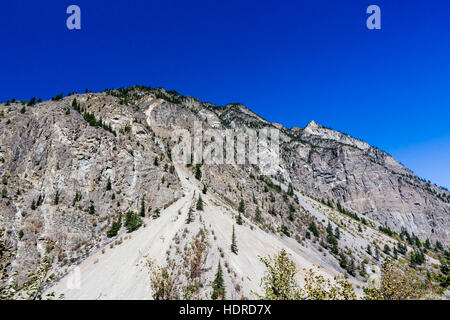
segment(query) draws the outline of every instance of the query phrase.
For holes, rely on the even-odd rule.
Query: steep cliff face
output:
[[[430,183],[421,180],[409,170],[397,162],[393,157],[378,149],[371,147],[366,143],[329,129],[323,128],[312,121],[298,136],[299,142],[293,142],[297,152],[289,152],[284,157],[290,169],[290,175],[293,179],[297,188],[317,197],[338,202],[344,207],[365,215],[394,230],[399,231],[404,228],[423,239],[438,240],[449,244],[450,236],[450,221],[449,192]]]
[[[39,257],[47,253],[55,256],[61,266],[80,261],[93,249],[106,239],[106,231],[117,216],[130,210],[139,211],[143,197],[147,214],[172,202],[181,195],[178,177],[168,170],[169,159],[162,143],[158,144],[158,140],[143,119],[134,117],[134,109],[121,107],[112,97],[87,95],[68,98],[62,101],[44,102],[32,107],[23,108],[21,104],[16,103],[4,108],[4,115],[0,124],[1,158],[0,171],[4,181],[4,193],[1,199],[0,228],[7,230],[7,236],[17,250],[15,267],[23,271],[33,269],[39,261]],[[98,125],[92,125],[83,118],[82,114],[71,107],[71,102],[75,97],[85,112],[95,112],[98,120],[102,116],[106,127],[111,124],[115,134]]]
[[[0,104],[0,173],[3,191],[0,201],[0,230],[5,230],[5,241],[13,247],[15,254],[11,270],[19,270],[22,274],[37,267],[41,257],[47,255],[52,258],[55,273],[60,276],[113,240],[122,239],[126,230],[122,227],[116,236],[108,237],[107,232],[115,222],[122,221],[129,210],[140,214],[151,233],[168,239],[183,233],[185,215],[194,207],[200,193],[204,191],[205,203],[211,214],[203,219],[199,212],[191,234],[207,231],[210,250],[207,255],[210,268],[218,263],[222,248],[229,246],[221,226],[229,231],[239,214],[237,210],[242,201],[245,210],[241,212],[247,229],[237,231],[249,241],[259,241],[258,253],[274,253],[276,248],[287,246],[301,267],[309,266],[312,260],[326,269],[329,275],[345,272],[339,264],[337,254],[327,255],[321,252],[326,241],[325,226],[329,222],[343,230],[342,247],[357,264],[369,257],[364,249],[377,236],[379,243],[396,244],[377,231],[378,225],[387,226],[396,231],[404,229],[422,238],[449,244],[450,240],[450,193],[419,179],[389,155],[345,134],[325,128],[314,122],[305,127],[288,129],[277,123],[270,123],[240,104],[232,104],[220,107],[162,89],[134,87],[97,93],[79,94],[30,106],[19,103]],[[280,147],[264,146],[260,151],[272,160],[279,151],[280,161],[265,172],[253,164],[202,164],[198,166],[175,163],[171,150],[180,140],[173,133],[181,129],[193,133],[197,123],[204,129],[278,129]],[[257,255],[251,252],[252,245],[246,243],[248,259],[229,257],[235,266],[235,273],[227,282],[245,284],[256,291],[259,278],[244,279],[246,270],[259,263]],[[156,255],[158,250],[171,250],[171,239],[161,246],[140,231],[144,247],[133,242],[129,248],[148,249]],[[355,221],[319,203],[315,199],[323,200],[365,218],[369,223],[361,228]],[[320,235],[311,239],[308,229],[313,220],[319,225]],[[207,146],[213,138],[202,136],[203,141]],[[381,260],[377,258],[372,262],[376,271]],[[165,222],[153,222],[166,213]],[[171,223],[176,226],[165,231],[165,223]],[[88,266],[98,271],[100,267]]]

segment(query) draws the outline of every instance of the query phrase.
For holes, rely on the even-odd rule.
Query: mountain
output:
[[[44,256],[49,257],[53,277],[48,288],[70,299],[150,298],[152,294],[150,276],[160,266],[169,266],[179,285],[187,290],[177,292],[177,298],[209,298],[212,286],[206,284],[213,280],[219,261],[223,268],[228,298],[252,298],[261,291],[260,282],[265,270],[260,258],[285,249],[298,267],[300,283],[307,269],[315,268],[326,277],[346,274],[357,289],[379,276],[381,263],[404,245],[407,251],[398,250],[399,260],[408,265],[410,254],[426,247],[425,269],[438,272],[438,248],[450,244],[450,193],[418,177],[386,153],[364,142],[311,121],[305,128],[286,128],[279,124],[269,122],[239,103],[218,106],[162,89],[135,86],[96,93],[61,95],[43,103],[7,102],[0,105],[0,173],[3,183],[0,204],[0,228],[3,243],[12,249],[14,255],[4,269],[8,280],[17,270],[18,287],[27,279],[26,271],[38,269]],[[214,163],[185,164],[177,162],[173,149],[180,141],[177,129],[193,134],[199,125],[204,130],[220,133],[243,130],[275,130],[279,135],[279,144],[258,147],[269,165]],[[238,254],[231,252],[233,227],[238,249]],[[217,139],[204,135],[200,138],[206,146]],[[330,241],[330,227],[336,242]],[[248,150],[243,153],[248,156],[253,153]],[[200,196],[203,207],[198,205]]]

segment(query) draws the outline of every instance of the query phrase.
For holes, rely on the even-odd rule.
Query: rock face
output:
[[[330,129],[324,128],[312,121],[304,130],[295,136],[299,139],[292,144],[295,151],[286,153],[284,157],[290,170],[290,175],[294,180],[294,185],[308,194],[312,194],[319,198],[329,199],[357,212],[367,216],[385,226],[397,231],[403,228],[414,233],[423,239],[429,238],[434,241],[441,241],[448,244],[450,239],[450,219],[449,192],[430,183],[423,181],[385,152],[370,146],[366,143]]]
[[[57,102],[46,102],[33,107],[27,107],[24,113],[20,112],[22,106],[16,103],[4,109],[5,115],[1,121],[0,133],[2,162],[0,168],[6,192],[0,202],[1,207],[0,228],[7,230],[10,240],[17,248],[17,267],[24,270],[35,268],[39,256],[51,251],[62,265],[79,261],[88,255],[89,251],[104,240],[106,230],[116,215],[131,210],[138,212],[143,198],[146,206],[146,213],[163,207],[181,196],[178,178],[168,170],[169,159],[162,143],[157,146],[158,140],[145,122],[144,114],[140,112],[140,118],[135,118],[133,108],[124,108],[111,97],[87,95],[74,97]],[[72,98],[78,98],[79,104],[107,120],[116,131],[123,130],[124,134],[114,134],[98,126],[92,126],[71,106]],[[127,135],[133,135],[133,139],[128,139]],[[108,179],[112,190],[108,190]]]
[[[220,107],[169,91],[139,87],[111,90],[100,93],[78,94],[29,106],[17,102],[0,104],[0,173],[3,191],[0,201],[0,230],[5,230],[5,241],[14,248],[15,256],[11,269],[23,273],[36,268],[42,255],[51,255],[56,274],[61,275],[112,240],[106,236],[114,221],[121,221],[127,212],[132,211],[143,215],[148,223],[173,204],[185,208],[193,207],[201,189],[207,186],[209,207],[235,218],[241,200],[245,206],[243,214],[247,224],[256,226],[266,234],[287,234],[302,245],[309,244],[308,225],[317,219],[318,225],[330,221],[337,223],[336,212],[325,209],[315,199],[323,200],[365,218],[373,227],[386,226],[399,233],[403,229],[423,239],[450,244],[450,193],[422,180],[386,153],[350,136],[321,126],[313,121],[306,127],[288,129],[277,123],[270,123],[238,103]],[[271,176],[263,175],[258,167],[251,164],[208,164],[188,166],[175,163],[171,151],[178,142],[174,137],[175,130],[184,129],[192,133],[197,122],[205,129],[277,129],[279,133],[279,150],[270,145],[259,151],[271,156],[279,152],[279,162],[273,169]],[[315,241],[314,249],[308,253],[336,272],[342,271],[334,259],[324,261]],[[349,231],[346,245],[354,245],[356,251],[369,240]],[[220,254],[214,253],[208,261],[215,265]],[[174,217],[183,213],[168,209]],[[359,262],[364,254],[359,255],[351,257]],[[205,143],[212,142],[211,138],[203,137]],[[293,255],[298,250],[290,244]],[[190,202],[179,200],[190,196]],[[195,174],[198,166],[202,177]],[[191,182],[197,187],[185,187]],[[253,239],[264,239],[259,234]],[[126,232],[122,227],[119,236]],[[223,248],[229,244],[219,243]]]

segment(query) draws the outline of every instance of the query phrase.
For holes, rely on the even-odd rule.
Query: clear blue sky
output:
[[[83,91],[86,87],[94,91],[138,84],[163,87],[218,104],[241,102],[271,121],[279,122],[287,126],[304,126],[312,119],[323,125],[348,133],[390,153],[420,176],[450,188],[450,1],[444,0],[381,0],[235,1],[116,0],[112,1],[79,0],[27,1],[15,0],[1,3],[0,16],[0,101],[13,98],[28,99],[33,96],[48,98],[60,92]],[[66,28],[66,8],[71,4],[80,5],[82,12],[82,31],[71,31]],[[382,30],[369,31],[366,27],[366,9],[372,3],[381,7]]]

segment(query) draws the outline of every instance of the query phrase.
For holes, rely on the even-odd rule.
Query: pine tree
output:
[[[407,249],[406,245],[402,245],[399,241],[397,244],[397,250],[400,254],[405,255],[407,253]]]
[[[54,205],[58,205],[59,203],[59,192],[57,189],[54,200]]]
[[[239,213],[244,213],[245,211],[245,204],[242,198],[241,198],[238,209]]]
[[[200,167],[200,165],[198,165],[197,164],[195,173],[195,177],[197,180],[201,180],[202,175]]]
[[[111,238],[112,237],[116,236],[122,225],[121,221],[121,217],[120,215],[118,221],[114,221],[112,224],[111,228],[107,231],[107,237]]]
[[[145,217],[145,203],[144,196],[142,196],[141,200],[141,204],[140,215],[141,217]]]
[[[203,201],[200,195],[199,198],[197,202],[196,209],[202,211],[203,211]]]
[[[72,102],[72,106],[76,111],[80,112],[80,107],[77,103],[77,101],[75,97]]]
[[[187,224],[191,223],[193,221],[192,212],[192,208],[190,208],[188,212],[188,217],[186,221]]]
[[[331,244],[332,247],[332,251],[334,254],[338,254],[338,242],[336,238],[333,234],[332,232],[330,233],[328,233],[327,238],[328,243]]]
[[[287,193],[289,196],[293,196],[294,194],[294,192],[292,184],[290,183],[288,187],[288,189]]]
[[[211,299],[215,300],[219,299],[224,300],[225,298],[225,286],[223,278],[223,274],[220,262],[219,261],[218,267],[213,284],[213,292],[211,298]]]
[[[366,263],[363,261],[360,265],[360,276],[365,277],[367,276],[366,267]]]
[[[236,221],[238,225],[242,225],[243,223],[242,217],[240,211],[239,213]]]
[[[355,260],[351,259],[350,263],[347,268],[347,271],[350,275],[355,276],[355,268],[354,261]]]
[[[291,234],[287,226],[283,225],[282,225],[280,229],[281,232],[288,237],[292,236],[291,235]]]
[[[128,233],[132,232],[140,228],[142,224],[142,220],[140,216],[136,213],[132,211],[128,211],[126,214],[125,222],[124,225],[126,228]]]
[[[92,200],[89,208],[89,214],[93,215],[95,212],[95,208],[93,203]]]
[[[31,209],[33,210],[37,209],[36,208],[35,200],[34,199],[32,200]]]
[[[368,245],[367,248],[367,253],[370,255],[372,255],[372,250],[370,245]]]
[[[291,204],[289,207],[289,214],[288,218],[290,221],[294,221],[294,217],[295,209]]]
[[[340,239],[340,231],[339,227],[336,227],[335,230],[335,235],[336,239]]]
[[[319,236],[319,232],[316,225],[314,221],[312,221],[309,226],[309,230],[313,233],[313,235],[317,237]]]
[[[441,264],[440,269],[440,273],[437,278],[443,288],[448,288],[450,285],[450,246],[444,253],[440,259]]]
[[[260,207],[257,207],[255,213],[255,218],[256,222],[260,223],[261,222],[262,222],[261,212],[259,208]]]
[[[272,207],[270,207],[269,210],[269,214],[273,216],[276,216],[276,213],[274,208]]]
[[[231,251],[234,252],[232,253],[238,254],[238,250],[236,242],[235,229],[233,224],[232,235]]]
[[[72,206],[75,206],[76,202],[77,202],[81,200],[81,195],[79,191],[76,191],[76,192],[75,196],[73,200]]]
[[[330,222],[328,222],[327,228],[326,230],[328,235],[333,235],[333,231],[332,226]]]
[[[32,98],[31,98],[27,105],[30,106],[31,106],[35,105],[36,101],[36,98],[34,97]]]
[[[106,189],[108,191],[110,191],[112,188],[110,177],[108,177],[108,179]]]
[[[414,236],[414,241],[415,245],[419,248],[423,245],[422,244],[419,238],[415,235]]]
[[[396,247],[394,247],[393,251],[393,255],[394,259],[398,259],[398,251]]]
[[[412,268],[413,267],[417,266],[415,265],[420,265],[424,263],[425,261],[425,256],[422,250],[414,250],[411,254],[410,260]]]
[[[340,253],[340,265],[343,269],[347,269],[348,268],[348,264],[347,259],[345,255],[346,254]]]
[[[203,187],[202,193],[205,194],[207,193],[207,188],[205,184]]]
[[[425,242],[424,246],[426,249],[430,249],[431,247],[430,240],[427,238]]]
[[[63,94],[61,93],[56,96],[57,97],[52,98],[52,101],[58,101],[62,99],[63,98]]]

